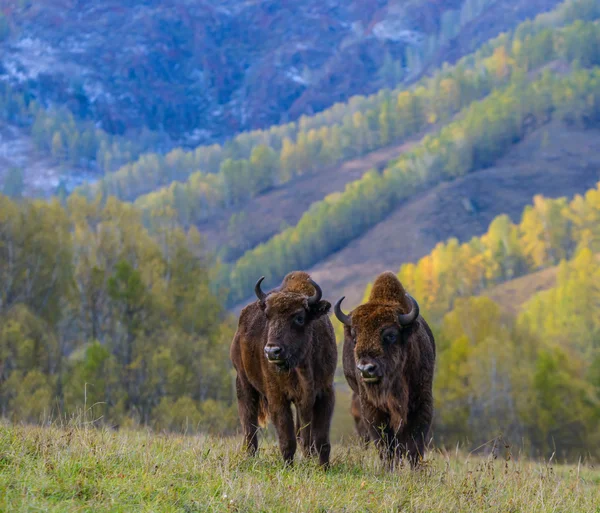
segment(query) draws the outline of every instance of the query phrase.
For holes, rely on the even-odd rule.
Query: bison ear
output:
[[[325,300],[321,300],[313,306],[309,307],[311,315],[315,319],[328,314],[331,308],[331,303]]]

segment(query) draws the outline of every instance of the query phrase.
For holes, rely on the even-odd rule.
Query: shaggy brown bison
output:
[[[425,441],[430,429],[433,412],[432,386],[436,349],[433,335],[427,323],[419,314],[419,305],[404,289],[401,283],[393,273],[387,272],[379,275],[373,286],[368,302],[356,308],[348,316],[341,311],[342,297],[335,306],[335,314],[344,325],[343,369],[351,389],[360,397],[360,419],[368,428],[371,439],[376,441],[381,457],[393,466],[396,461],[407,456],[413,468],[425,452]],[[360,432],[361,424],[357,421],[357,428]]]
[[[286,464],[293,461],[298,437],[305,456],[318,453],[320,465],[328,466],[330,451],[330,427],[335,402],[333,382],[337,359],[337,350],[333,327],[328,316],[331,304],[323,299],[320,287],[305,272],[292,272],[285,277],[280,287],[266,294],[261,289],[262,277],[254,287],[258,300],[242,309],[230,352],[230,356],[237,373],[236,382],[238,409],[249,454],[255,454],[258,445],[257,430],[269,417],[276,428],[281,452]],[[291,409],[292,402],[296,410],[296,428]]]

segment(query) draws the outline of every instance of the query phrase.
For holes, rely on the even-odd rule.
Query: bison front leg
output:
[[[291,465],[295,454],[297,445],[294,426],[294,421],[290,402],[285,402],[269,401],[269,412],[273,423],[277,432],[280,450],[286,464]]]
[[[406,442],[406,452],[412,468],[416,468],[425,456],[426,440],[429,434],[433,415],[433,402],[431,396],[427,396],[423,401],[417,411],[409,415],[408,419],[407,430],[408,434]]]
[[[325,468],[329,468],[330,450],[331,452],[330,433],[331,424],[335,403],[335,395],[332,385],[316,398],[313,410],[313,419],[312,436],[313,444],[319,457],[319,464]]]
[[[254,455],[258,447],[258,431],[259,427],[258,420],[260,405],[260,395],[247,380],[245,380],[238,375],[236,378],[236,388],[238,403],[238,410],[244,434],[245,442],[245,448],[250,455]]]
[[[306,457],[311,456],[313,452],[312,443],[312,432],[313,408],[314,400],[309,404],[296,405],[297,415],[297,422],[296,429],[297,437],[300,442],[303,454]]]

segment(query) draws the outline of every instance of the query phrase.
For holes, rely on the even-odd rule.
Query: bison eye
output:
[[[305,316],[302,314],[298,314],[294,319],[294,323],[299,326],[303,326],[305,323]]]
[[[385,343],[388,344],[393,344],[397,342],[397,334],[394,332],[387,332],[389,333],[385,333],[383,337]]]

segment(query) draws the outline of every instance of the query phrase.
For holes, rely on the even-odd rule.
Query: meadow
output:
[[[294,467],[284,468],[274,438],[262,438],[258,457],[250,458],[240,451],[241,439],[210,436],[163,435],[144,431],[120,431],[90,428],[85,425],[54,427],[17,426],[5,424],[0,427],[0,511],[11,512],[214,512],[484,512],[600,512],[600,469],[584,461],[574,465],[561,464],[552,459],[544,462],[521,459],[507,447],[499,445],[485,457],[460,452],[430,451],[421,470],[400,468],[392,472],[384,471],[374,448],[363,449],[353,438],[334,446],[331,469],[321,471],[314,461],[297,456]]]

